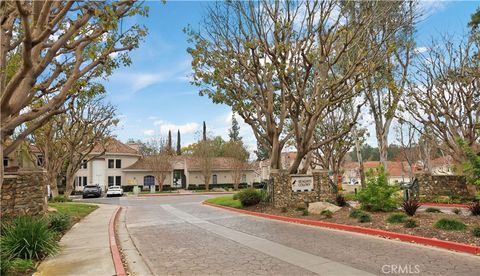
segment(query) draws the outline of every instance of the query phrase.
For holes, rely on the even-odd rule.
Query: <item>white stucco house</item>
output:
[[[76,174],[75,191],[82,191],[84,186],[89,185],[99,185],[104,191],[110,186],[115,185],[119,185],[129,190],[135,186],[139,186],[143,189],[148,189],[153,185],[158,186],[158,182],[153,173],[148,167],[147,163],[149,156],[142,156],[138,151],[136,144],[125,144],[115,139],[111,139],[107,144],[105,153],[85,163]],[[204,184],[203,176],[197,158],[190,156],[174,156],[172,159],[172,167],[171,171],[167,172],[167,176],[163,183],[164,187],[190,189],[200,187]],[[210,188],[222,185],[233,185],[232,176],[233,171],[228,162],[228,158],[222,157],[217,157],[212,159],[212,173],[210,179]],[[253,166],[249,166],[242,172],[241,183],[249,185],[253,184],[255,180],[255,175]],[[91,155],[99,155],[102,151],[100,147],[93,151]]]

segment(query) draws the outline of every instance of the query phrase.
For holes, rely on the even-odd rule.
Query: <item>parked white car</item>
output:
[[[107,197],[116,196],[123,196],[123,189],[119,186],[109,186],[106,195]]]

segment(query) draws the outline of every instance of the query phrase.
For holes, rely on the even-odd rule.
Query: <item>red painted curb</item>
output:
[[[425,202],[427,203],[420,203],[420,205],[431,206],[442,207],[459,208],[469,208],[469,205],[467,204],[453,204],[435,203],[429,203]]]
[[[467,253],[480,255],[480,247],[471,245],[435,239],[398,233],[375,229],[349,225],[333,223],[329,222],[287,217],[261,213],[240,209],[208,203],[204,201],[203,204],[236,212],[242,213],[265,218],[282,221],[295,223],[313,226],[324,227],[340,230],[359,233],[363,234],[395,239],[408,242],[414,242],[420,244],[433,246]]]
[[[168,194],[170,193],[160,194],[140,194],[137,196],[142,197],[146,197],[165,196],[177,196],[196,195],[216,195],[229,194],[233,194],[234,192],[196,192],[192,193],[174,193]]]
[[[110,220],[109,225],[109,238],[110,248],[111,254],[115,269],[116,275],[117,276],[126,276],[126,273],[124,269],[119,250],[118,246],[116,242],[115,231],[115,223],[117,219],[119,212],[122,208],[123,207],[118,207],[114,212]]]

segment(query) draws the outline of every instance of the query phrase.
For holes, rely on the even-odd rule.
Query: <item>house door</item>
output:
[[[186,178],[184,172],[184,170],[174,170],[173,180],[173,184],[172,187],[179,188],[186,188]]]

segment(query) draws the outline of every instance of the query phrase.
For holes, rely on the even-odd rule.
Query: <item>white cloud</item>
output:
[[[435,0],[428,0],[426,1],[419,1],[419,8],[422,15],[420,19],[422,20],[434,14],[435,13],[440,11],[446,8],[448,3],[447,1]]]
[[[181,134],[186,134],[193,133],[197,130],[199,129],[199,124],[194,122],[192,122],[184,124],[176,124],[168,122],[162,120],[158,120],[154,122],[154,125],[159,127],[160,128],[160,132],[165,134],[166,132],[167,134],[170,129],[173,133],[177,130],[180,130]]]
[[[153,73],[149,72],[138,72],[132,73],[132,70],[128,71],[120,72],[116,73],[111,77],[111,81],[114,81],[119,84],[123,86],[128,88],[132,92],[137,92],[145,88],[155,84],[170,81],[185,81],[185,76],[190,69],[190,63],[187,61],[181,61],[172,65],[168,65],[161,69],[157,70]]]
[[[428,51],[428,47],[417,47],[416,49],[415,47],[415,52],[418,53],[423,53]]]
[[[155,132],[153,129],[147,129],[149,130],[145,130],[143,133],[148,136],[153,136]]]

